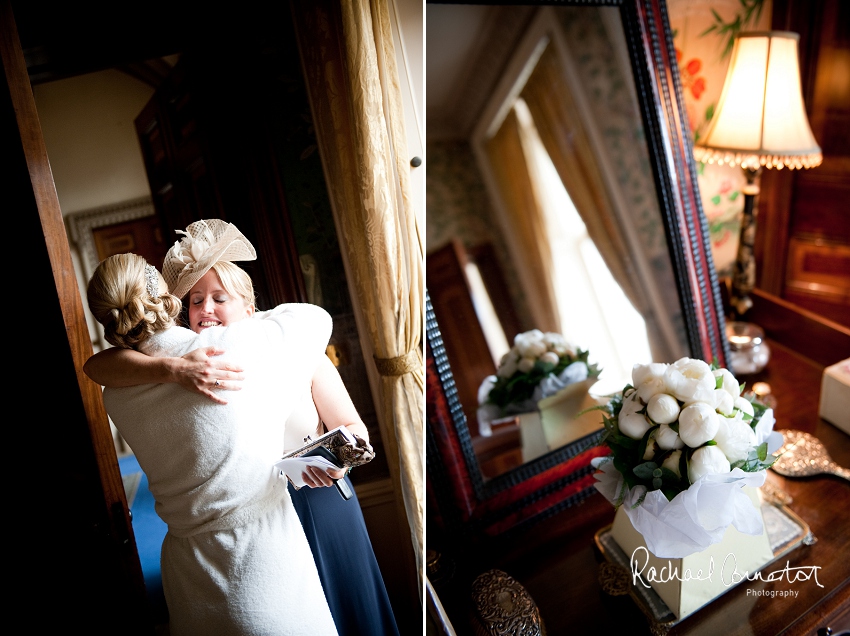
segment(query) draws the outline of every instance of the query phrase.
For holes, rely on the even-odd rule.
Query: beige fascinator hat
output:
[[[162,274],[172,294],[179,298],[183,298],[200,278],[204,276],[217,261],[243,261],[256,260],[257,256],[254,248],[244,235],[232,224],[219,219],[198,220],[189,225],[185,231],[177,230],[176,233],[185,235],[171,247],[164,260]]]

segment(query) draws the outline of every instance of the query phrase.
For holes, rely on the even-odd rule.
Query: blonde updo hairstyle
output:
[[[256,299],[255,292],[251,278],[246,271],[233,263],[228,261],[218,261],[212,265],[211,269],[215,271],[219,278],[224,289],[230,294],[240,296],[247,305],[256,309]]]
[[[112,255],[103,260],[96,269],[87,287],[87,296],[89,307],[96,320],[104,327],[106,340],[116,347],[134,349],[153,334],[172,327],[181,309],[180,299],[161,289],[166,287],[158,271],[153,267],[160,292],[157,298],[148,293],[145,267],[149,265],[143,257],[130,253]]]

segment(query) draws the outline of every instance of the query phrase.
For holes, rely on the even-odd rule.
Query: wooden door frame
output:
[[[30,410],[6,436],[17,457],[25,457],[30,464],[19,471],[23,478],[16,492],[20,500],[14,510],[25,531],[16,534],[16,546],[29,556],[25,567],[11,575],[18,598],[39,603],[43,608],[37,619],[40,626],[83,626],[93,634],[120,628],[123,633],[152,633],[143,578],[113,441],[99,386],[86,377],[81,366],[93,352],[63,220],[10,0],[0,0],[0,51],[5,81],[0,89],[0,122],[2,157],[9,181],[3,197],[7,215],[15,214],[16,231],[9,234],[24,248],[23,305],[20,323],[24,350],[15,352],[23,361],[21,374],[41,399],[23,401],[21,393],[9,396]]]

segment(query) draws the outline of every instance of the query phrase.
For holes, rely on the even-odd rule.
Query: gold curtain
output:
[[[654,359],[664,360],[669,358],[664,339],[656,322],[646,293],[640,289],[639,275],[623,233],[629,229],[622,227],[610,199],[594,149],[583,126],[555,48],[549,45],[541,56],[520,95],[527,105],[539,135],[576,209],[587,227],[588,235],[593,241],[612,275],[636,310],[645,318],[648,336]]]
[[[524,276],[523,284],[527,285],[530,309],[536,323],[534,327],[543,331],[562,332],[556,294],[552,282],[552,257],[539,193],[536,188],[523,149],[521,129],[515,112],[512,108],[497,132],[484,145],[495,183],[500,193],[509,226],[508,236],[512,237],[517,254],[516,261]]]
[[[384,444],[395,491],[402,494],[416,570],[421,578],[423,565],[424,465],[424,380],[423,353],[424,245],[410,196],[408,152],[387,0],[292,0],[291,4],[321,153],[360,333],[365,337],[364,350],[374,356],[376,374],[372,375]],[[421,601],[422,580],[418,586]]]

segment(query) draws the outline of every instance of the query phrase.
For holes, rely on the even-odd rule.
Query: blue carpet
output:
[[[134,455],[119,458],[119,466],[122,477],[142,473],[131,502],[132,524],[146,587],[154,618],[157,624],[163,624],[169,621],[162,586],[160,564],[160,556],[162,543],[167,531],[167,526],[157,515],[154,508],[154,499],[149,489],[147,477],[142,471]]]

